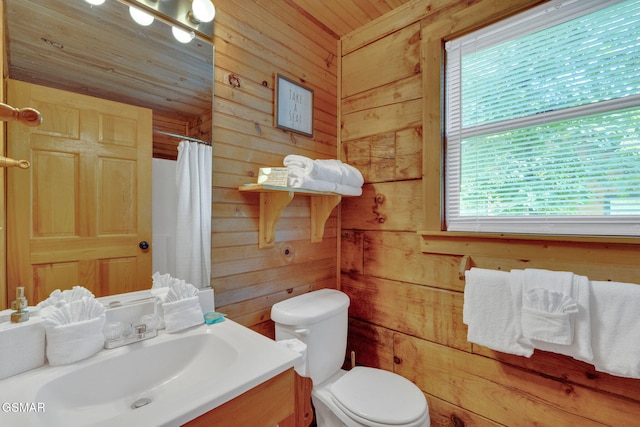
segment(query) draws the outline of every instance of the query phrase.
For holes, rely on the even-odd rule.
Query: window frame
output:
[[[446,215],[446,185],[447,179],[443,172],[440,182],[440,187],[437,191],[439,203],[439,231],[473,233],[522,234],[540,236],[561,234],[577,236],[590,236],[635,237],[640,235],[640,223],[638,216],[618,217],[589,216],[517,217],[457,217],[454,227],[448,227]],[[554,10],[553,23],[545,25],[554,25],[617,3],[623,0],[611,0],[604,7],[601,1],[587,1],[577,2],[569,0],[569,6],[557,7],[561,2],[566,4],[567,0],[549,2],[526,13],[525,31],[515,31],[517,37],[535,31],[539,28],[539,23],[531,24],[538,16],[546,14],[548,10]],[[444,46],[447,41],[456,39],[456,43],[460,43],[458,34],[440,38],[440,58],[435,55],[437,37],[426,38],[424,44],[424,58],[437,60],[439,67],[425,65],[426,70],[440,69],[440,92],[439,96],[440,106],[439,128],[442,141],[442,148],[439,167],[444,173],[448,161],[446,157],[447,149],[445,141],[445,94],[446,90],[445,73],[446,54]],[[524,123],[540,121],[541,116],[545,116],[544,120],[552,121],[561,118],[581,117],[586,115],[584,111],[608,111],[608,106],[603,103],[594,108],[588,105],[526,117],[520,122]],[[435,212],[433,203],[435,188],[426,188],[425,193],[425,226],[435,231]],[[425,178],[429,170],[428,163],[433,167],[433,155],[428,155],[429,150],[433,153],[433,145],[427,143],[427,139],[435,135],[425,136]],[[618,110],[629,106],[638,107],[639,95],[616,101]],[[517,25],[522,25],[520,17],[514,17],[501,22],[500,31],[508,31]],[[494,37],[497,24],[487,26],[477,31],[489,38]],[[616,223],[614,227],[608,227],[604,233],[588,232],[588,228],[603,229],[603,219]],[[423,85],[427,93],[436,77],[425,73]],[[425,101],[425,116],[428,120],[432,115],[433,105]],[[425,93],[425,97],[433,99],[429,94]],[[473,28],[463,33],[475,31]],[[532,224],[524,228],[523,224]],[[618,232],[609,233],[610,229]],[[576,13],[576,3],[579,9]]]
[[[438,240],[445,237],[461,239],[460,244],[467,238],[507,239],[520,240],[580,242],[606,242],[630,244],[640,244],[640,237],[626,236],[598,236],[570,235],[485,232],[447,231],[445,226],[444,179],[444,155],[446,151],[444,132],[445,92],[444,80],[445,66],[445,43],[458,37],[548,2],[531,0],[526,2],[511,1],[503,8],[498,10],[487,8],[485,2],[474,7],[468,7],[464,12],[464,19],[460,17],[456,19],[438,17],[422,20],[422,51],[423,65],[422,69],[423,89],[423,177],[424,196],[423,203],[424,212],[423,229],[417,232],[423,237],[421,245],[423,252],[430,252],[434,249],[428,247],[428,240],[432,238]]]

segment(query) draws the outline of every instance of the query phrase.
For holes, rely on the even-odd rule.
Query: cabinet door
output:
[[[45,298],[55,289],[68,289],[75,285],[85,286],[97,296],[151,288],[151,248],[141,249],[140,241],[151,242],[151,190],[152,114],[150,110],[17,81],[9,80],[7,88],[8,101],[11,105],[28,106],[40,110],[44,122],[36,128],[14,123],[8,123],[7,144],[8,156],[31,161],[31,168],[24,170],[14,168],[7,170],[7,271],[9,300],[14,299],[14,286],[25,285],[29,302],[33,304]]]

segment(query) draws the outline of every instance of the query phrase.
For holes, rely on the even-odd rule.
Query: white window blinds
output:
[[[614,1],[566,1],[552,2],[513,18],[447,43],[445,200],[447,231],[461,231],[602,235],[640,235],[640,0]]]

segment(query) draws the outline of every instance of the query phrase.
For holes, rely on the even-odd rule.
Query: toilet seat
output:
[[[415,385],[405,378],[397,374],[379,369],[362,367],[355,367],[331,385],[331,390],[332,399],[336,405],[350,417],[362,424],[372,426],[396,426],[419,425],[413,423],[422,422],[427,410],[427,402],[422,392]]]

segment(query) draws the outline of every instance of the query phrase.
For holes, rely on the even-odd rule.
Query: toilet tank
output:
[[[349,297],[342,292],[332,289],[322,289],[291,298],[273,305],[270,316],[275,323],[276,340],[296,338],[303,342],[307,345],[307,375],[312,378],[315,385],[322,383],[340,369],[344,362],[346,352]]]

